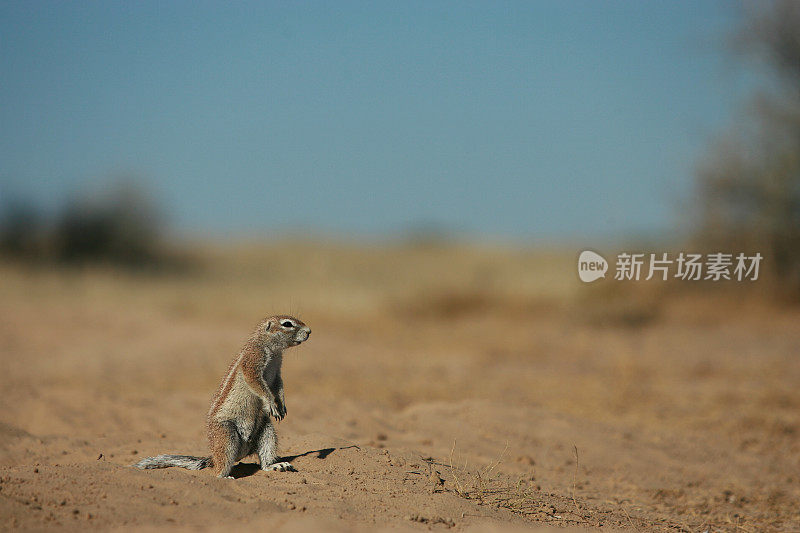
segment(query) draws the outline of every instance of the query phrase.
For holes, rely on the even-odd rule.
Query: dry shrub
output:
[[[775,82],[769,93],[759,95],[748,113],[742,115],[734,128],[713,146],[697,172],[697,195],[700,223],[696,241],[707,249],[761,252],[764,257],[763,273],[773,286],[773,294],[800,301],[800,89],[800,3],[793,0],[779,0],[755,5],[737,34],[736,50],[761,60],[773,75]]]
[[[44,247],[43,222],[42,215],[34,204],[18,199],[13,199],[5,204],[2,209],[2,216],[0,216],[0,253],[7,257],[13,257],[26,260],[34,260],[41,256]]]
[[[65,206],[53,230],[54,249],[59,260],[69,262],[107,262],[116,264],[139,265],[157,263],[161,255],[161,236],[163,224],[163,217],[152,198],[139,188],[128,184],[122,184],[97,197],[75,199]]]
[[[97,193],[77,195],[66,201],[55,214],[49,214],[32,203],[18,200],[7,202],[0,210],[0,250],[5,258],[45,264],[105,264],[117,267],[185,267],[192,263],[191,258],[168,248],[164,240],[166,226],[164,214],[151,195],[135,182],[122,180]]]

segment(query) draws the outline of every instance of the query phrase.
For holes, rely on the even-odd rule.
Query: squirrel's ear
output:
[[[266,332],[270,332],[269,331],[272,327],[272,321],[268,321],[265,330]]]

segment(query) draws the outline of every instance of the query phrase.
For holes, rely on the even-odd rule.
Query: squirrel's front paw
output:
[[[278,420],[282,420],[285,415],[285,408],[282,412],[276,404],[270,404],[267,408],[268,414],[274,419]]]

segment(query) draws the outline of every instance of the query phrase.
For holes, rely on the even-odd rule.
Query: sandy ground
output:
[[[489,531],[531,527],[647,531],[800,531],[800,313],[790,309],[774,309],[733,296],[620,298],[601,292],[582,295],[568,266],[573,259],[497,251],[295,249],[287,262],[273,261],[278,250],[238,255],[200,273],[145,276],[102,271],[58,272],[3,266],[0,293],[0,529],[240,529],[265,526],[279,531],[405,529]],[[293,462],[299,472],[265,474],[250,457],[235,470],[236,480],[218,480],[208,471],[139,471],[128,466],[144,456],[165,453],[205,454],[204,417],[213,391],[253,324],[270,312],[294,312],[313,328],[311,340],[286,354],[284,368],[289,416],[277,426],[283,456]]]

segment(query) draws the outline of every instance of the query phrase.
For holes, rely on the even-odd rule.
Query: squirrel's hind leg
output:
[[[290,462],[277,462],[277,436],[272,422],[269,418],[265,417],[263,428],[258,439],[258,454],[262,470],[269,471],[297,471]]]
[[[233,424],[229,422],[218,422],[214,421],[209,424],[209,443],[214,469],[218,477],[223,478],[229,477],[232,469],[237,460],[242,443],[241,438]]]

